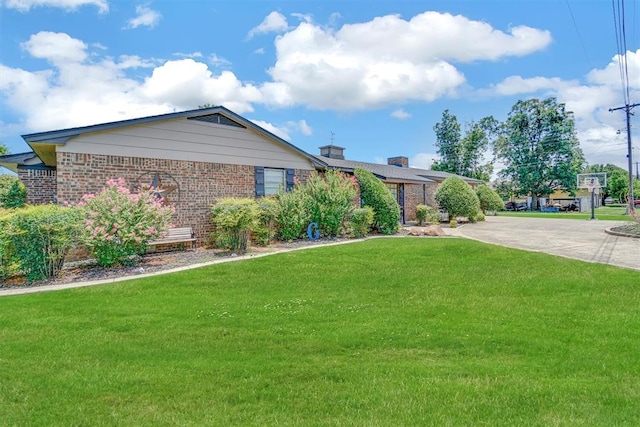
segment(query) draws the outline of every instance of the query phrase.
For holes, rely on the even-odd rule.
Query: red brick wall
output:
[[[18,176],[27,189],[27,204],[39,204],[56,203],[56,191],[57,187],[56,182],[56,170],[21,169],[18,169]]]
[[[416,213],[415,209],[418,204],[425,204],[436,207],[437,206],[434,195],[437,187],[436,184],[405,184],[404,203],[405,201],[405,221],[416,221]]]
[[[210,207],[218,199],[225,197],[255,197],[255,174],[253,166],[186,161],[153,159],[116,156],[63,153],[57,153],[58,170],[58,201],[62,203],[66,202],[75,203],[81,200],[82,194],[99,192],[108,179],[123,177],[130,183],[136,183],[141,174],[157,172],[170,175],[178,182],[180,195],[179,201],[175,202],[176,213],[174,217],[174,225],[183,227],[188,226],[193,227],[200,246],[207,243],[212,227],[210,220]],[[296,175],[300,180],[305,180],[309,172],[296,170]]]

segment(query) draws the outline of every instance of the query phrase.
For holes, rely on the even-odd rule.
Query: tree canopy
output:
[[[484,155],[490,143],[498,128],[498,122],[492,117],[486,117],[477,122],[472,122],[466,125],[466,132],[462,137],[461,128],[455,115],[450,114],[448,110],[444,110],[442,120],[433,127],[436,134],[436,144],[440,158],[432,164],[432,169],[488,181],[493,169],[492,162],[482,163]]]
[[[7,146],[1,143],[0,144],[0,155],[4,155],[8,154],[9,150],[8,150]]]
[[[506,166],[499,174],[502,178],[515,184],[521,194],[528,194],[536,198],[552,193],[555,189],[562,189],[573,193],[576,188],[576,174],[582,170],[584,158],[576,135],[573,114],[554,98],[549,98],[544,100],[532,99],[516,102],[503,126],[502,136],[493,144],[496,157]]]

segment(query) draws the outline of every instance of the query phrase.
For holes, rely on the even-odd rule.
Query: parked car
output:
[[[578,211],[579,209],[578,205],[574,204],[576,203],[572,203],[568,205],[561,205],[559,209],[561,211],[571,212],[574,211]]]
[[[528,207],[526,202],[515,202],[511,201],[505,203],[505,210],[516,211],[528,210],[527,209]]]

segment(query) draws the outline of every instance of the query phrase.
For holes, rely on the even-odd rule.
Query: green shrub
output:
[[[497,192],[485,185],[479,185],[475,191],[477,196],[479,200],[480,206],[481,211],[486,215],[486,211],[496,211],[504,209],[504,203],[501,197]]]
[[[91,251],[101,266],[107,267],[115,265],[134,265],[147,248],[148,242],[158,237],[160,233],[170,227],[173,213],[173,208],[164,205],[153,188],[147,187],[140,188],[132,193],[123,178],[108,180],[102,191],[96,195],[88,194],[83,196],[83,201],[78,205],[85,217],[84,225],[82,229],[82,240]]]
[[[278,202],[279,212],[276,220],[277,226],[277,233],[282,240],[291,240],[298,239],[311,221],[309,214],[306,209],[307,204],[306,201],[307,195],[303,192],[295,190],[281,193],[278,197]]]
[[[13,271],[18,267],[15,264],[15,259],[12,255],[11,246],[10,248],[8,238],[6,235],[8,228],[7,218],[10,211],[2,208],[0,208],[0,280],[1,280],[11,275]],[[13,265],[16,268],[12,268]]]
[[[275,237],[277,229],[277,221],[279,210],[278,200],[274,197],[266,196],[267,197],[262,197],[257,200],[258,210],[258,216],[257,225],[253,231],[253,239],[256,244],[263,246],[268,246]]]
[[[436,200],[440,208],[447,212],[450,220],[454,220],[457,216],[463,216],[469,218],[473,217],[480,211],[480,203],[478,197],[471,187],[461,177],[453,176],[444,180],[437,189],[435,195]]]
[[[305,205],[310,221],[318,224],[322,236],[330,237],[339,235],[344,224],[354,206],[353,202],[357,194],[357,183],[347,175],[336,170],[329,170],[322,176],[314,171],[304,185],[297,186],[294,190],[306,193]]]
[[[485,214],[481,212],[477,212],[476,214],[470,217],[469,216],[469,221],[473,223],[477,222],[481,222],[486,220]]]
[[[397,232],[399,228],[400,216],[400,211],[398,203],[383,182],[378,179],[370,172],[360,168],[355,168],[354,174],[358,181],[360,192],[360,196],[364,206],[370,206],[374,211],[374,228],[378,231],[384,234],[392,234]]]
[[[26,188],[22,182],[16,177],[12,175],[0,175],[0,207],[9,208],[19,208],[25,205],[27,192],[26,193]]]
[[[259,214],[257,202],[253,199],[245,198],[222,198],[211,209],[213,222],[215,231],[218,235],[215,240],[217,246],[237,252],[246,252],[250,233],[257,227]]]
[[[1,248],[2,254],[4,275],[14,262],[30,281],[55,277],[63,267],[65,257],[69,250],[76,242],[75,238],[80,224],[79,213],[78,209],[51,205],[40,205],[17,210],[1,218],[2,226]]]
[[[453,219],[449,221],[449,224],[450,228],[457,228],[458,224],[457,220]]]
[[[373,209],[369,206],[364,206],[366,207],[354,209],[351,214],[350,218],[349,223],[352,233],[354,237],[362,237],[367,235],[370,230],[372,225],[374,221],[374,213]]]
[[[416,217],[419,225],[423,225],[424,223],[435,224],[440,224],[440,214],[438,210],[434,207],[422,204],[416,205]]]

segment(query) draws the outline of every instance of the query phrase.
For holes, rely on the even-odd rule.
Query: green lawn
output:
[[[551,212],[529,211],[499,211],[497,215],[502,216],[525,217],[550,218],[577,219],[591,219],[591,211],[585,212]],[[613,207],[604,206],[596,208],[594,213],[596,218],[599,220],[624,221],[631,221],[634,219],[631,216],[626,214],[626,208],[617,206]]]
[[[432,425],[640,425],[640,272],[499,247],[462,239],[390,238],[289,253],[109,285],[0,298],[0,425],[365,425],[369,426]]]

